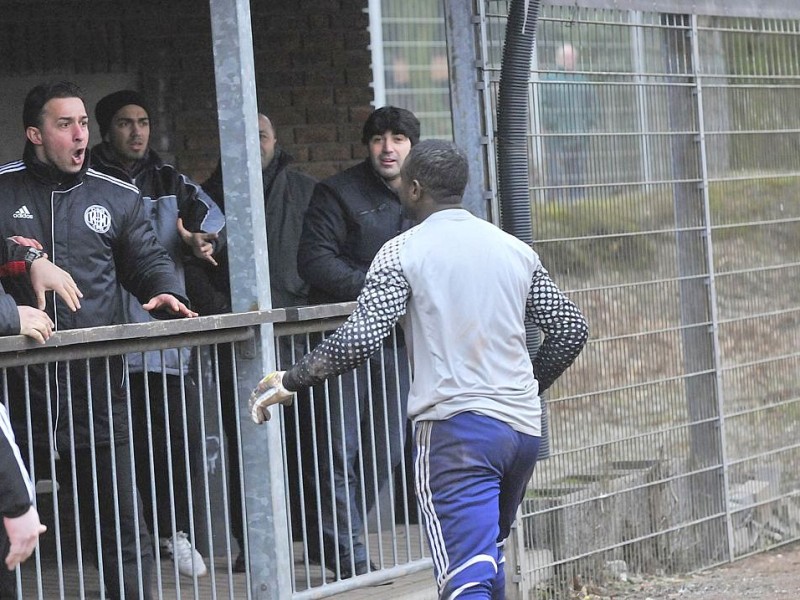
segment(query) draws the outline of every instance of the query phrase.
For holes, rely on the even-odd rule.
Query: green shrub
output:
[[[534,246],[546,265],[558,272],[580,275],[599,269],[620,270],[640,270],[652,267],[656,257],[655,241],[647,233],[647,228],[628,211],[621,210],[620,202],[612,198],[599,202],[571,204],[548,203],[534,214]]]
[[[623,194],[569,203],[552,201],[533,204],[532,209],[534,246],[546,266],[555,272],[581,276],[600,269],[618,272],[633,272],[654,269],[662,254],[670,249],[675,241],[675,211],[672,185],[665,185],[652,192],[626,190]],[[759,177],[712,182],[709,187],[709,211],[714,243],[745,242],[753,252],[767,254],[800,248],[800,227],[795,219],[800,219],[800,178],[783,176]],[[697,187],[696,202],[703,202],[702,190]],[[705,213],[700,206],[696,213],[701,216]]]

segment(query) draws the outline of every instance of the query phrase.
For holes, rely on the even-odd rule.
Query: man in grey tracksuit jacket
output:
[[[588,326],[580,310],[556,285],[531,247],[465,210],[462,200],[469,173],[466,154],[449,141],[425,140],[412,149],[403,165],[399,193],[404,209],[420,223],[384,244],[371,264],[356,307],[346,322],[312,351],[283,373],[275,372],[262,380],[251,398],[251,416],[258,424],[269,418],[268,406],[292,399],[292,393],[349,370],[373,356],[398,322],[405,331],[413,374],[407,410],[414,423],[415,490],[431,554],[440,599],[505,598],[504,547],[536,462],[541,432],[541,394],[573,363],[588,339]],[[539,327],[545,336],[532,361],[526,348],[526,322]]]
[[[189,347],[128,354],[137,482],[145,508],[145,519],[165,550],[176,561],[180,574],[203,576],[207,571],[203,558],[192,545],[190,540],[195,529],[205,521],[192,510],[192,489],[200,485],[202,477],[202,438],[200,396],[197,385],[190,372],[191,354]],[[204,250],[213,252],[216,239],[225,222],[222,212],[200,186],[168,164],[148,145],[151,133],[149,107],[141,94],[132,90],[121,90],[103,97],[95,107],[96,119],[104,141],[92,148],[91,164],[94,169],[135,185],[141,192],[144,211],[158,238],[175,263],[179,283],[185,285],[184,262],[190,249],[202,258]],[[124,299],[128,321],[148,322],[153,319],[129,293]],[[156,514],[153,516],[153,495],[156,499]]]

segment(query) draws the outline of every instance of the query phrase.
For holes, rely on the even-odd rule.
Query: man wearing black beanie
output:
[[[95,108],[95,118],[100,130],[101,139],[105,140],[113,118],[119,110],[128,105],[134,105],[140,107],[149,117],[150,109],[143,96],[137,92],[132,90],[121,90],[103,97],[97,104]]]
[[[199,408],[200,394],[189,368],[192,363],[189,348],[130,354],[128,358],[137,483],[144,502],[146,520],[166,553],[175,561],[179,573],[188,577],[205,575],[208,571],[203,558],[192,545],[192,535],[204,519],[193,517],[191,490],[199,486],[202,479],[202,434]],[[158,238],[178,267],[178,278],[181,286],[185,286],[184,265],[186,254],[190,249],[197,257],[216,265],[213,255],[217,235],[224,225],[224,216],[212,199],[193,181],[162,160],[149,145],[151,120],[149,107],[143,96],[134,90],[120,90],[104,97],[96,104],[95,113],[103,141],[92,148],[91,161],[93,169],[135,185],[141,191],[144,210]],[[131,295],[125,295],[126,316],[130,322],[146,322],[152,320]],[[153,493],[156,497],[156,515],[151,514]],[[151,482],[151,444],[155,481]]]

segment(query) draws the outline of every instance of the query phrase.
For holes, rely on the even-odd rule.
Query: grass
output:
[[[665,250],[664,243],[674,244],[677,226],[673,188],[661,186],[652,191],[627,189],[623,192],[601,198],[588,198],[573,202],[549,201],[532,206],[535,248],[551,271],[583,277],[607,270],[614,271],[645,272],[656,268]],[[753,252],[800,248],[800,227],[795,219],[800,219],[800,177],[779,176],[712,182],[709,187],[708,208],[715,242],[737,241],[755,245]],[[702,189],[693,186],[688,198],[696,204],[684,208],[686,226],[696,228],[705,226]]]

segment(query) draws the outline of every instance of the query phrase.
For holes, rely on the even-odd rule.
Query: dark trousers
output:
[[[104,446],[95,448],[96,470],[92,464],[92,452],[85,448],[76,449],[74,460],[78,507],[80,540],[78,546],[82,559],[89,555],[101,569],[108,599],[116,599],[141,597],[147,600],[153,598],[152,588],[154,561],[149,533],[143,518],[143,506],[133,481],[131,454],[127,444],[119,444],[114,447]],[[60,482],[61,494],[70,494],[73,489],[70,473],[70,453],[62,452],[54,475],[50,473],[50,454],[46,449],[35,453],[34,468],[29,470],[36,479],[54,479]],[[0,567],[0,599],[16,598],[16,572],[9,572],[3,563]],[[63,521],[72,518],[72,514],[59,513]],[[21,448],[23,459],[28,460],[27,448]],[[120,565],[117,555],[121,555],[122,577],[120,581]],[[31,590],[22,590],[23,597],[27,597]],[[54,535],[55,531],[50,530],[44,535]],[[96,518],[99,523],[99,533],[96,527]]]
[[[304,390],[298,392],[294,408],[284,410],[286,435],[287,474],[289,481],[289,502],[292,513],[292,528],[295,539],[300,539],[302,535],[302,514],[315,515],[312,505],[314,496],[314,483],[313,470],[307,467],[313,463],[312,457],[314,450],[311,439],[296,434],[294,411],[300,410],[300,428],[309,425],[308,393]],[[225,432],[228,470],[228,498],[230,503],[231,533],[238,543],[240,550],[244,550],[244,521],[241,489],[242,481],[238,442],[239,436],[235,397],[235,381],[233,367],[232,344],[218,344],[217,349],[219,365],[220,410],[222,414],[222,426]],[[278,344],[277,361],[280,369],[286,369],[301,358],[307,349],[301,341],[293,342],[292,338],[281,338]],[[239,411],[244,410],[245,403],[241,400]],[[310,508],[306,510],[299,508],[303,503]],[[298,452],[302,457],[299,461],[295,458]],[[272,411],[280,410],[274,407]]]
[[[308,532],[309,556],[332,567],[337,560],[345,565],[352,560],[357,569],[368,561],[364,535],[366,520],[380,494],[392,477],[393,470],[403,458],[403,443],[406,433],[408,382],[408,361],[404,347],[400,346],[396,351],[387,344],[364,365],[327,383],[328,402],[325,401],[325,385],[314,389],[314,402],[317,420],[322,545],[319,544],[319,528],[315,522]],[[393,504],[381,505],[380,521],[390,522]]]
[[[232,344],[219,344],[217,348],[219,363],[220,410],[222,414],[222,426],[225,432],[228,470],[228,497],[230,505],[231,525],[231,534],[239,545],[240,550],[244,550],[244,518],[242,506],[242,478],[238,444],[239,434],[235,398],[236,381],[234,377],[233,367]],[[309,438],[300,444],[300,437],[296,433],[293,409],[287,409],[284,413],[286,420],[286,447],[290,502],[292,513],[292,529],[297,540],[301,537],[301,516],[303,512],[314,515],[312,507],[305,511],[298,507],[303,503],[301,487],[305,489],[305,504],[310,505],[313,501],[314,480],[312,469],[307,469],[304,473],[302,465],[311,465],[314,449]],[[283,370],[302,358],[306,349],[302,342],[298,341],[292,353],[293,342],[291,338],[281,338],[278,345],[277,362]],[[294,410],[299,410],[302,416],[309,414],[308,397],[306,390],[297,393]],[[301,417],[301,426],[310,423],[306,417]],[[294,458],[298,451],[302,456],[300,463]],[[240,412],[245,404],[240,403]]]
[[[201,516],[192,510],[193,489],[203,485],[202,472],[202,435],[199,391],[191,376],[166,375],[162,377],[161,373],[129,373],[137,484],[142,497],[146,522],[155,536],[162,538],[170,537],[179,530],[188,534],[193,531],[192,524],[203,525]],[[157,520],[153,519],[154,501]]]
[[[226,439],[226,447],[228,474],[228,492],[231,534],[237,540],[240,550],[244,550],[243,516],[241,486],[241,468],[239,458],[239,444],[238,421],[235,403],[235,391],[236,381],[234,377],[233,353],[233,344],[229,343],[216,345],[218,363],[217,368],[219,380],[220,396],[220,408],[223,427]]]

